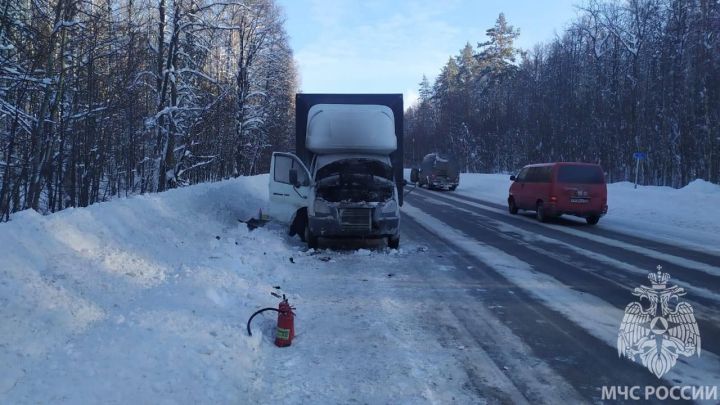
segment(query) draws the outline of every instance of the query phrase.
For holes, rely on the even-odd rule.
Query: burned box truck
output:
[[[402,148],[403,122],[403,105],[402,94],[297,94],[296,99],[296,154],[273,152],[269,177],[270,215],[276,219],[290,224],[290,235],[298,235],[312,248],[317,247],[320,238],[387,238],[388,247],[395,248],[399,247],[399,208],[402,204],[403,172]]]

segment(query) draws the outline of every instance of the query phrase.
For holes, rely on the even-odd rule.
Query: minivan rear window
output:
[[[542,166],[540,167],[531,167],[528,172],[524,179],[525,182],[532,183],[547,183],[551,182],[552,172],[552,166]]]
[[[604,183],[604,178],[602,170],[598,166],[578,165],[561,165],[559,168],[557,178],[557,182],[562,183],[591,184],[600,184]]]

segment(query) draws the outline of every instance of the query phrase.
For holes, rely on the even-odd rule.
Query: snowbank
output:
[[[0,229],[0,403],[347,403],[357,401],[371,403],[472,402],[475,392],[467,387],[471,378],[462,363],[464,349],[449,348],[424,333],[430,329],[423,318],[407,314],[424,313],[423,300],[407,289],[419,270],[430,267],[428,251],[405,241],[401,250],[308,251],[298,238],[288,238],[286,227],[272,223],[250,232],[239,220],[253,217],[267,202],[267,179],[264,175],[128,198],[43,216],[30,211],[20,212]],[[285,293],[296,308],[297,337],[290,348],[277,349],[272,343],[276,315],[267,312],[253,320],[253,337],[246,335],[245,323],[254,310],[279,303],[270,292]],[[503,374],[490,362],[477,367],[495,376]],[[488,380],[495,388],[503,382]]]
[[[682,243],[687,246],[720,251],[720,186],[703,180],[695,180],[685,187],[680,189],[654,186],[638,186],[637,190],[630,181],[608,184],[608,198],[609,212],[600,222],[599,227],[620,231],[665,242]],[[506,174],[462,174],[457,193],[504,205],[511,182]]]
[[[249,389],[248,383],[261,353],[258,348],[262,334],[249,339],[239,325],[227,321],[252,310],[272,288],[267,281],[274,262],[286,261],[287,248],[273,232],[263,229],[251,233],[237,220],[252,217],[266,203],[266,175],[118,200],[44,216],[28,210],[14,215],[9,223],[0,224],[0,380],[0,403],[54,403],[159,402],[163,398],[181,402],[230,402]],[[220,382],[229,380],[242,382],[234,385]],[[260,260],[269,256],[268,265]]]

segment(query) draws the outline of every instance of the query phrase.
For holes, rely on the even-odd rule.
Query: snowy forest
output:
[[[294,101],[299,79],[279,6],[272,0],[7,0],[0,2],[0,220],[8,220],[11,213],[30,208],[46,213],[132,194],[161,191],[178,186],[267,171],[271,151],[293,149]],[[426,153],[438,151],[455,157],[466,172],[512,172],[530,162],[573,160],[601,163],[611,182],[633,177],[635,151],[648,153],[641,165],[641,183],[681,187],[696,178],[720,183],[720,3],[716,0],[591,0],[578,4],[578,17],[551,42],[524,51],[514,46],[520,32],[501,14],[482,42],[467,45],[449,59],[436,79],[421,78],[418,103],[406,110],[405,161],[416,165]]]
[[[280,8],[271,0],[3,0],[0,7],[0,219],[7,220],[12,212],[30,208],[43,212],[53,212],[67,207],[84,206],[120,195],[159,191],[187,184],[267,171],[271,150],[286,148],[294,125],[294,95],[297,90],[297,75]]]
[[[583,161],[600,163],[607,173],[608,182],[632,179],[635,168],[634,152],[645,152],[648,159],[641,161],[640,181],[646,184],[680,187],[697,178],[720,183],[720,3],[716,0],[644,0],[581,2],[577,18],[550,43],[538,45],[527,51],[517,49],[513,43],[521,33],[501,14],[493,27],[486,31],[487,39],[474,46],[468,43],[457,56],[450,57],[433,84],[424,76],[420,84],[418,103],[406,112],[405,157],[407,162],[418,163],[426,153],[438,151],[454,157],[466,172],[515,172],[525,164],[552,161]]]

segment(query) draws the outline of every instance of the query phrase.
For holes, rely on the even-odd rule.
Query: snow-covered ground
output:
[[[608,214],[602,218],[598,226],[660,241],[720,252],[720,186],[701,180],[695,180],[685,187],[680,189],[654,186],[639,186],[636,190],[633,184],[628,182],[613,183],[608,185]],[[499,204],[505,205],[510,185],[509,175],[501,174],[462,174],[457,193]]]
[[[417,318],[405,316],[419,305],[394,298],[386,289],[396,284],[406,291],[407,271],[429,265],[426,251],[408,243],[402,250],[308,251],[298,239],[286,237],[286,228],[273,224],[251,231],[238,220],[252,217],[267,204],[267,176],[256,176],[119,200],[44,216],[31,211],[18,213],[0,227],[0,403],[345,403],[357,399],[375,404],[393,398],[401,403],[471,401],[462,365],[434,341],[422,342]],[[245,320],[257,309],[278,304],[271,292],[286,293],[297,310],[297,338],[290,348],[278,349],[272,343],[276,316],[269,312],[254,319],[252,338],[245,333]],[[488,365],[488,382],[495,386],[491,377],[502,373]]]
[[[251,233],[237,219],[248,219],[262,207],[267,193],[264,178],[250,178],[103,203],[44,216],[28,210],[14,215],[9,223],[0,224],[0,362],[0,403],[77,403],[191,401],[227,402],[249,388],[246,383],[260,355],[261,335],[248,339],[240,326],[245,313],[257,303],[269,303],[265,296],[272,289],[271,282],[282,283],[282,274],[272,275],[279,260],[287,260],[287,247],[263,229]],[[227,378],[241,383],[219,385]],[[276,260],[263,260],[265,254]]]
[[[0,403],[267,403],[281,401],[299,403],[395,402],[472,403],[479,399],[467,381],[479,383],[484,396],[498,389],[510,398],[522,397],[492,361],[474,361],[489,357],[481,348],[465,344],[457,335],[424,334],[429,325],[451,325],[449,330],[462,329],[450,309],[428,295],[428,286],[445,285],[443,259],[418,241],[404,240],[401,250],[307,251],[299,239],[286,237],[286,227],[273,223],[250,232],[242,221],[252,217],[267,206],[267,176],[262,175],[118,200],[43,216],[28,210],[14,215],[9,223],[0,224],[0,367]],[[656,238],[671,237],[715,250],[720,244],[717,208],[720,204],[720,186],[697,181],[682,190],[644,186],[635,190],[627,182],[609,185],[610,213],[597,225]],[[286,293],[297,310],[297,337],[291,348],[279,349],[271,344],[275,320],[272,314],[255,318],[252,338],[245,333],[246,318],[258,308],[278,305],[271,292]],[[457,192],[503,205],[509,184],[507,175],[464,174]],[[520,365],[513,370],[532,387],[548,389],[537,381],[551,381],[557,398],[571,398],[575,393],[538,359],[538,366],[524,374]],[[514,272],[504,273],[504,255],[472,245],[474,254],[509,278],[521,282],[523,266],[513,266]],[[524,358],[533,354],[520,340],[515,342],[512,351]],[[408,206],[405,213],[416,219],[435,220]],[[504,342],[511,342],[512,333],[499,331]],[[458,302],[470,302],[453,288]],[[470,358],[475,369],[467,369]]]

